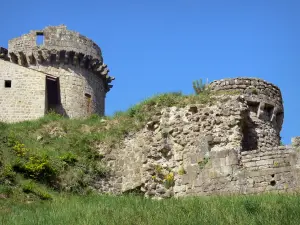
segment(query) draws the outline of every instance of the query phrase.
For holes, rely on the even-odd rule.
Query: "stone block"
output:
[[[268,159],[266,160],[261,160],[256,162],[257,167],[258,166],[269,165],[273,165],[274,161],[273,159]]]
[[[247,163],[243,163],[243,167],[247,168],[252,167],[256,167],[256,165],[257,167],[256,162],[245,162]]]
[[[300,147],[300,136],[298,137],[294,137],[291,139],[292,145],[292,146],[298,148],[296,147]]]
[[[180,185],[182,186],[174,186],[174,188],[173,189],[175,194],[183,192],[187,191],[186,190],[186,186],[184,185]]]

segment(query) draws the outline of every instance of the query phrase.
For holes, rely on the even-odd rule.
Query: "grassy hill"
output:
[[[144,127],[151,118],[164,107],[174,106],[183,107],[189,104],[213,104],[217,96],[205,91],[197,95],[186,96],[176,93],[157,95],[134,106],[125,112],[119,112],[111,117],[101,117],[94,115],[85,119],[68,119],[52,113],[38,120],[11,124],[0,123],[0,224],[97,224],[259,224],[299,224],[300,218],[300,195],[273,195],[218,197],[199,197],[158,201],[143,198],[138,196],[126,195],[122,196],[96,195],[93,189],[93,181],[105,177],[110,170],[103,161],[103,157],[98,151],[102,143],[111,148],[117,148],[121,140],[130,133],[135,132]],[[224,94],[237,94],[229,92]]]
[[[11,124],[0,123],[0,195],[4,198],[16,198],[22,201],[22,198],[30,196],[32,200],[39,199],[51,199],[54,193],[68,192],[80,194],[85,194],[92,191],[92,184],[95,179],[100,179],[106,176],[109,170],[102,161],[103,156],[99,152],[99,145],[104,144],[113,149],[125,136],[142,128],[151,118],[155,114],[165,107],[174,106],[182,107],[188,104],[195,103],[201,103],[205,104],[213,102],[214,97],[206,91],[198,95],[185,96],[180,93],[173,93],[158,95],[132,107],[127,112],[117,112],[113,117],[101,117],[94,115],[85,119],[69,119],[53,113],[51,113],[40,119],[35,121],[29,121]]]

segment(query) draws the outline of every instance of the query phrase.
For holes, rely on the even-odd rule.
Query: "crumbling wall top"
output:
[[[209,86],[212,91],[227,90],[238,90],[242,92],[245,96],[248,102],[261,102],[269,104],[282,108],[282,95],[280,89],[275,85],[266,81],[256,78],[252,78],[241,77],[237,78],[234,78],[218,80],[212,82]]]
[[[59,26],[49,26],[41,30],[33,30],[29,33],[13,39],[9,41],[8,51],[17,54],[20,52],[24,52],[26,54],[30,53],[35,50],[44,49],[55,50],[59,51],[63,50],[68,52],[69,51],[80,53],[91,56],[95,59],[102,61],[102,57],[101,50],[98,45],[91,40],[77,32],[67,30],[67,28],[64,24]],[[37,39],[39,36],[42,37],[43,41],[42,43],[37,43]]]

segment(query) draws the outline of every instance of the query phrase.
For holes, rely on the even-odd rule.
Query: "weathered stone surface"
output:
[[[270,191],[275,191],[279,192],[296,190],[299,185],[298,177],[300,173],[300,154],[293,146],[278,146],[280,140],[279,135],[281,123],[279,127],[276,121],[270,121],[265,111],[261,112],[263,116],[259,119],[254,102],[250,103],[242,97],[234,95],[232,96],[222,96],[212,105],[194,105],[183,108],[170,107],[163,110],[154,121],[157,127],[153,130],[153,122],[148,123],[145,128],[130,138],[125,140],[122,147],[112,151],[118,156],[112,169],[120,163],[120,158],[132,163],[123,166],[119,169],[123,175],[123,183],[136,183],[138,174],[143,182],[136,185],[142,186],[146,197],[163,198],[171,196],[180,197],[190,195],[202,195],[239,193],[243,194]],[[135,155],[142,154],[148,160],[141,162],[135,162]],[[161,150],[168,144],[168,151],[165,155]],[[167,178],[171,175],[173,175],[173,182],[167,182]],[[139,170],[136,174],[130,173],[134,168]],[[114,192],[123,192],[115,187]],[[110,182],[109,186],[114,187],[114,183]],[[236,79],[238,83],[244,79]],[[270,88],[274,87],[270,84],[266,84]],[[253,85],[260,80],[254,80]],[[219,119],[218,123],[212,121]],[[133,147],[134,143],[140,143]],[[256,134],[255,138],[250,136]]]

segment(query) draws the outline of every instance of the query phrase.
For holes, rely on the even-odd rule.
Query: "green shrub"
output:
[[[180,167],[178,171],[179,176],[180,175],[182,175],[186,174],[186,172],[184,168],[182,167]]]
[[[60,156],[60,159],[66,163],[70,165],[74,165],[78,160],[77,161],[77,156],[74,154],[70,152],[65,153],[64,155]]]
[[[39,197],[40,199],[45,200],[51,200],[52,198],[52,196],[50,194],[43,190],[37,187],[37,185],[32,181],[28,181],[22,184],[22,188],[23,192],[27,193],[31,193]]]
[[[24,147],[26,146],[18,141],[15,141],[15,143],[13,147],[12,148],[17,155],[17,156],[21,157],[25,157],[27,154],[29,150],[26,148]]]
[[[205,88],[206,90],[206,86],[203,82],[201,78],[198,82],[198,80],[194,81],[193,82],[193,88],[196,94],[198,95],[203,92],[204,92]]]
[[[14,191],[13,192],[13,187],[8,185],[0,185],[0,195],[6,195],[4,196],[9,197],[13,195]]]
[[[0,175],[0,181],[1,183],[6,181],[6,180],[10,182],[15,182],[16,174],[13,170],[13,167],[9,164],[7,165],[6,165],[1,168]]]
[[[155,171],[157,175],[161,174],[163,169],[161,165],[155,165]]]
[[[173,186],[174,186],[175,182],[174,177],[174,173],[171,172],[169,173],[165,176],[164,182],[165,180],[165,187],[168,189]]]
[[[199,161],[198,164],[201,170],[202,169],[203,169],[207,163],[208,163],[210,158],[208,157],[204,157],[203,160]]]
[[[47,155],[41,156],[35,155],[31,155],[28,159],[24,160],[20,159],[16,160],[16,162],[14,166],[15,171],[23,173],[25,176],[33,178],[37,180],[44,181],[49,181],[55,176],[57,172],[53,165],[52,166]]]

